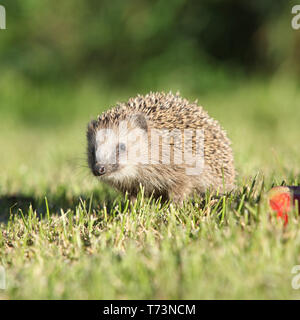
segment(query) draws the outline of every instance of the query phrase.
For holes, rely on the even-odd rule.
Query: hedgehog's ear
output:
[[[134,127],[137,127],[146,131],[147,131],[148,127],[147,121],[145,117],[142,113],[136,113],[138,114],[133,114],[130,118],[130,122],[132,123]]]
[[[95,130],[95,129],[97,125],[97,121],[95,120],[93,120],[89,122],[88,125],[88,131],[92,131]]]

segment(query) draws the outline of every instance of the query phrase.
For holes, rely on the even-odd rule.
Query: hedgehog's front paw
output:
[[[180,182],[177,183],[172,189],[168,191],[168,194],[169,198],[176,206],[181,207],[183,206],[185,200],[187,200],[191,195],[192,189],[188,183]]]
[[[173,204],[177,207],[182,207],[184,203],[185,198],[186,200],[186,196],[185,194],[181,194],[169,193],[169,199],[171,200],[171,204]]]
[[[137,197],[133,195],[130,195],[129,198],[129,200],[132,204],[133,205],[136,203],[137,199]]]

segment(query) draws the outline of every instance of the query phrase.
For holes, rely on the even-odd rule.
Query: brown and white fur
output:
[[[218,191],[222,193],[232,190],[234,186],[235,176],[234,162],[229,140],[218,122],[209,117],[206,111],[195,102],[191,103],[177,94],[151,93],[150,94],[129,99],[127,103],[120,104],[99,116],[97,120],[91,121],[88,126],[87,137],[88,146],[87,151],[89,167],[95,176],[124,193],[127,192],[133,200],[142,186],[146,196],[162,197],[164,199],[171,199],[177,202],[181,202],[195,193],[202,194],[207,190]],[[191,163],[182,161],[185,157],[183,145],[188,142],[180,143],[185,130],[192,130],[193,134],[189,138],[189,144],[192,154],[196,154],[195,150],[197,134],[196,130],[203,132],[203,153],[199,153],[203,164],[196,170]],[[154,139],[157,130],[162,138]],[[187,174],[189,167],[194,170],[192,174]],[[159,155],[159,158],[154,160],[153,154]]]

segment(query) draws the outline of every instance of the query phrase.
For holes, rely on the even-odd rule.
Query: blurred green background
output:
[[[1,173],[0,193],[7,194],[36,192],[42,194],[65,184],[70,194],[85,192],[96,185],[85,166],[85,128],[88,121],[117,102],[125,100],[138,93],[143,94],[153,90],[178,91],[188,99],[196,99],[208,110],[209,114],[218,119],[231,137],[240,180],[259,173],[281,180],[297,176],[300,157],[298,152],[300,105],[299,83],[300,71],[300,31],[292,30],[291,23],[293,2],[282,0],[273,1],[219,0],[154,0],[114,0],[66,0],[62,1],[46,0],[2,0],[1,4],[5,6],[7,15],[7,30],[0,30],[0,113]]]

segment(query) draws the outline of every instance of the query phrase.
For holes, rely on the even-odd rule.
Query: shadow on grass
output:
[[[5,195],[0,197],[0,222],[4,222],[8,220],[10,214],[19,208],[24,211],[27,211],[31,204],[34,208],[35,206],[36,201],[37,200],[32,197],[19,194],[15,194],[17,195]]]
[[[116,205],[116,201],[124,201],[119,194],[108,189],[106,190],[95,190],[87,194],[83,194],[71,196],[67,193],[65,188],[61,188],[57,193],[44,192],[46,196],[40,196],[20,194],[12,194],[0,196],[0,222],[7,222],[10,216],[16,214],[22,210],[23,214],[26,216],[31,205],[33,210],[37,212],[40,217],[45,217],[47,210],[47,204],[48,204],[50,215],[60,214],[61,208],[65,213],[68,209],[75,211],[80,204],[85,203],[87,208],[93,210],[100,210],[105,205],[108,212]]]

